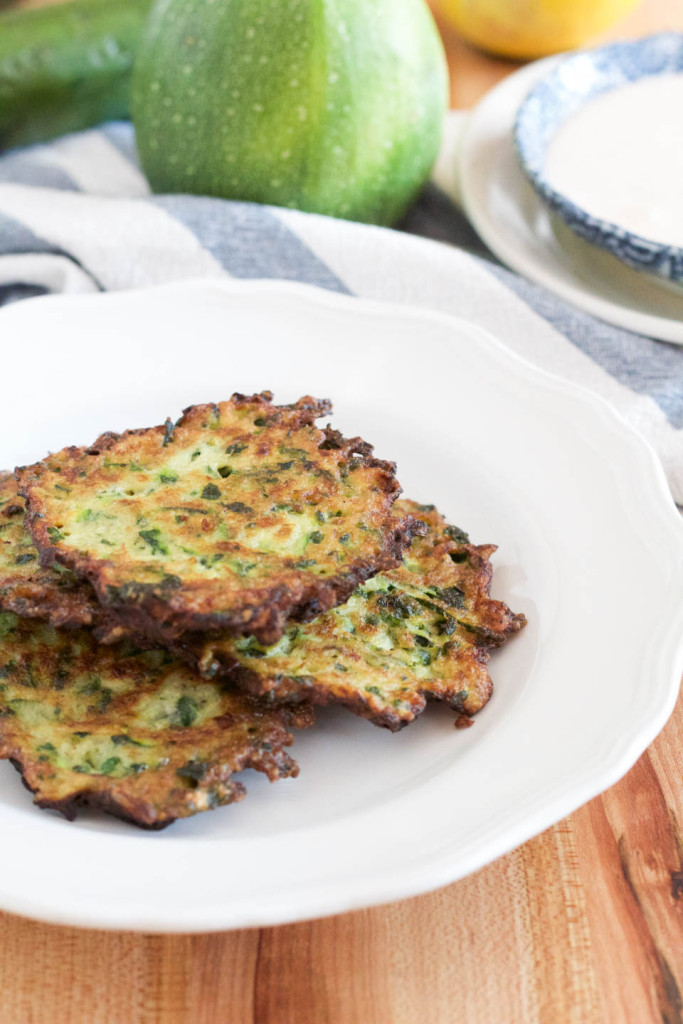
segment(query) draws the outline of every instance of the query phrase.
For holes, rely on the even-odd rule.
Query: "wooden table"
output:
[[[471,877],[432,894],[383,907],[304,924],[223,934],[165,937],[84,931],[43,925],[10,915],[0,915],[0,1024],[410,1024],[682,1024],[683,1013],[683,699],[661,735],[619,784],[546,832]],[[466,108],[515,66],[474,52],[444,29],[452,76],[452,105]],[[650,0],[611,33],[615,37],[671,28],[683,30],[683,4],[678,0]]]

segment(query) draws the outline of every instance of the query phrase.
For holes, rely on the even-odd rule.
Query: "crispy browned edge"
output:
[[[84,581],[74,576],[72,582],[60,581],[49,567],[37,564],[34,578],[17,578],[0,575],[0,610],[13,612],[21,617],[46,621],[56,628],[94,627],[116,639],[121,638],[123,632],[100,605],[92,588]],[[25,503],[16,490],[16,481],[11,473],[0,471],[0,488],[12,482],[17,499],[0,509],[0,517],[8,518],[25,515]]]
[[[314,683],[307,687],[301,685],[289,687],[285,685],[276,691],[265,689],[262,678],[249,670],[241,668],[231,677],[242,689],[265,702],[290,707],[299,705],[326,706],[337,704],[375,725],[396,733],[410,725],[422,714],[428,703],[444,703],[462,717],[470,719],[483,708],[492,695],[494,687],[490,675],[486,674],[486,684],[477,692],[482,702],[473,710],[467,707],[467,703],[454,700],[446,700],[438,694],[424,687],[417,687],[414,692],[413,716],[409,718],[400,717],[389,707],[378,713],[358,693],[338,698]],[[486,669],[490,658],[489,650],[479,647],[471,647],[464,652],[476,665]]]
[[[309,705],[323,706],[337,703],[378,726],[397,732],[409,725],[425,709],[427,701],[443,701],[444,697],[425,687],[416,687],[415,715],[411,718],[401,718],[388,707],[381,713],[374,713],[371,705],[358,694],[339,697],[332,695],[325,686],[315,684],[315,679],[309,685],[289,679],[274,687],[259,674],[245,668],[236,660],[223,662],[220,673],[238,686],[267,703],[295,706],[300,702]],[[500,647],[528,624],[524,613],[515,613],[503,602],[490,597],[493,569],[491,557],[498,547],[492,544],[477,545],[454,542],[444,537],[439,543],[445,553],[466,550],[477,579],[476,603],[482,602],[485,607],[482,617],[488,618],[488,626],[484,627],[478,641],[463,649],[463,658],[486,670],[490,658],[490,649]],[[174,653],[188,664],[197,667],[200,650],[208,638],[199,634],[188,634],[173,645]],[[478,690],[477,696],[484,699],[473,711],[465,702],[446,700],[447,704],[466,719],[470,719],[488,702],[493,691],[493,683],[487,671],[485,685]],[[464,721],[457,720],[456,727],[465,727]]]
[[[45,810],[53,810],[62,815],[67,821],[72,822],[76,819],[80,810],[87,809],[104,813],[147,831],[161,831],[179,819],[172,816],[160,819],[151,819],[149,811],[149,803],[143,800],[130,800],[124,803],[109,791],[97,790],[80,793],[70,798],[59,801],[36,798],[40,787],[31,787],[25,775],[25,766],[20,758],[10,757],[8,760],[20,775],[24,787],[33,794],[35,806]],[[231,795],[221,806],[241,801],[247,793],[242,783],[236,782],[231,784]]]
[[[149,640],[124,626],[99,603],[93,589],[87,582],[74,575],[73,582],[67,583],[58,580],[51,568],[39,564],[33,579],[17,579],[0,575],[0,611],[13,612],[21,617],[46,621],[56,629],[75,629],[90,626],[100,642],[112,643],[125,638],[133,640],[140,646],[149,646]],[[0,517],[25,516],[25,502],[17,492],[17,500],[0,509]],[[0,487],[11,481],[16,491],[16,482],[12,473],[0,470]]]
[[[190,631],[225,631],[256,636],[261,643],[275,643],[280,637],[288,620],[307,621],[347,600],[359,584],[378,573],[395,567],[419,528],[412,516],[400,521],[391,518],[391,507],[402,490],[395,476],[396,464],[373,457],[373,446],[357,437],[348,439],[329,426],[324,428],[322,446],[339,450],[353,457],[355,464],[379,469],[383,475],[383,490],[386,495],[388,523],[384,546],[378,557],[371,562],[360,560],[337,577],[298,579],[299,587],[282,583],[264,594],[264,587],[254,588],[255,601],[231,612],[210,613],[187,609],[182,600],[182,584],[132,584],[127,587],[127,599],[103,586],[99,578],[100,561],[54,546],[47,532],[48,525],[32,491],[32,484],[40,474],[43,462],[15,469],[19,494],[27,501],[26,524],[40,553],[41,562],[45,567],[57,560],[91,583],[100,601],[126,630],[146,635],[152,642],[167,643]],[[272,406],[272,392],[265,391],[258,395],[246,396],[235,392],[231,400],[238,404],[256,404],[274,420],[284,413],[290,418],[293,427],[313,425],[316,419],[331,412],[331,402],[304,396],[291,406]],[[166,425],[125,431],[122,435],[106,431],[88,448],[70,446],[63,450],[76,457],[87,455],[97,456],[123,438],[151,433],[167,438],[173,429],[169,420]],[[187,407],[176,427],[192,417],[216,410],[216,405],[206,404]]]
[[[41,787],[31,785],[26,776],[33,762],[16,746],[3,755],[18,772],[26,789],[33,794],[35,805],[43,809],[56,811],[69,821],[75,821],[79,810],[86,809],[100,811],[147,831],[160,831],[187,815],[169,814],[159,816],[151,799],[136,795],[135,791],[150,788],[148,775],[118,780],[109,780],[93,775],[92,787],[62,800],[35,798]],[[302,704],[295,707],[281,707],[280,722],[270,724],[269,733],[272,751],[247,750],[241,755],[232,757],[228,765],[213,765],[213,771],[229,792],[228,798],[221,801],[220,807],[243,800],[247,788],[239,781],[231,781],[233,775],[250,768],[265,774],[271,782],[284,778],[296,778],[300,768],[283,747],[293,744],[294,738],[288,727],[309,728],[315,723],[311,704]],[[174,768],[169,768],[160,770],[174,776]],[[0,732],[0,750],[3,745]],[[152,788],[159,777],[151,782]]]
[[[470,543],[463,544],[453,543],[453,550],[467,551],[470,564],[476,570],[478,586],[476,598],[476,603],[483,602],[485,606],[481,619],[487,619],[487,625],[480,625],[479,641],[477,645],[486,648],[495,648],[501,646],[528,624],[525,614],[513,612],[505,602],[490,597],[490,592],[494,568],[490,558],[497,550],[497,545],[493,544],[474,545]]]

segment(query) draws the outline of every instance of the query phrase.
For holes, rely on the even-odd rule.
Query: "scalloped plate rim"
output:
[[[172,906],[150,909],[119,904],[86,903],[77,908],[64,905],[57,896],[50,906],[35,902],[27,892],[16,893],[9,884],[0,884],[0,905],[5,910],[56,923],[88,927],[164,932],[197,932],[231,928],[266,926],[350,911],[412,896],[446,885],[479,868],[552,825],[621,778],[664,725],[675,703],[683,664],[683,635],[679,632],[683,618],[683,588],[678,588],[669,619],[645,647],[657,662],[658,700],[645,724],[639,719],[630,737],[623,738],[608,757],[600,750],[601,765],[591,767],[592,776],[567,781],[566,789],[552,798],[530,794],[526,802],[542,804],[528,809],[512,823],[494,822],[485,841],[475,838],[472,848],[458,854],[446,845],[419,865],[401,865],[393,872],[372,872],[363,880],[341,889],[314,887],[305,900],[285,892],[280,899],[249,907],[217,905],[179,914]],[[368,301],[324,291],[311,286],[271,281],[223,281],[201,280],[101,296],[51,296],[30,300],[22,308],[32,310],[87,305],[136,302],[150,295],[153,304],[165,295],[218,290],[228,296],[253,296],[262,304],[266,295],[294,300],[305,312],[311,303],[318,309],[348,312],[359,318],[408,319],[417,326],[439,325],[440,329],[464,330],[481,350],[481,359],[500,360],[548,392],[563,392],[632,455],[631,469],[652,489],[640,490],[644,502],[638,512],[643,521],[660,525],[659,545],[678,545],[683,556],[683,527],[672,502],[660,462],[646,441],[602,398],[529,364],[486,331],[446,314]],[[194,839],[184,837],[174,843],[174,850],[197,851]],[[24,318],[19,305],[10,307],[12,318]],[[35,819],[28,830],[40,832],[40,819]],[[128,842],[126,836],[113,835],[113,844]],[[683,583],[683,560],[678,572],[678,584]]]

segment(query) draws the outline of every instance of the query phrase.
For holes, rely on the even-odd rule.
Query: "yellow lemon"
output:
[[[639,0],[438,0],[444,15],[466,39],[479,48],[510,58],[526,59],[539,57],[579,46],[608,27],[635,6]]]

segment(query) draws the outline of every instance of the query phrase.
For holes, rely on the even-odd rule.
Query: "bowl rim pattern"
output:
[[[579,237],[608,251],[627,265],[673,282],[683,282],[683,247],[654,241],[588,212],[551,185],[545,175],[544,164],[550,142],[563,123],[591,99],[620,87],[655,75],[683,73],[683,33],[665,32],[632,41],[613,43],[599,48],[572,52],[560,60],[546,76],[530,90],[517,111],[513,132],[514,146],[523,171],[537,194]]]

